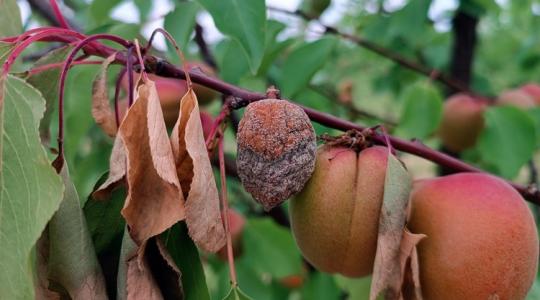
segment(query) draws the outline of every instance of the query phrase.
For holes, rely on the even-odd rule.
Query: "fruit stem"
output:
[[[121,84],[124,74],[126,74],[127,68],[125,67],[118,73],[115,84],[114,102],[115,116],[115,120],[117,128],[118,129],[120,125],[120,120],[119,103],[119,99]]]
[[[229,211],[227,196],[226,176],[225,165],[223,142],[224,139],[222,135],[218,142],[218,152],[221,183],[221,192],[222,212],[224,224],[226,235],[226,243],[228,263],[229,264],[230,278],[231,283],[233,286],[237,286],[237,279],[235,267],[234,262],[234,257],[232,244],[232,240],[230,228],[230,223],[228,211]]]
[[[61,12],[56,0],[50,0],[50,4],[57,19],[62,28],[70,29],[70,27],[68,23]]]

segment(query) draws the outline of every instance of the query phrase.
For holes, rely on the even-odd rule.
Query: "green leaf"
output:
[[[124,231],[121,248],[118,268],[117,283],[117,299],[127,299],[127,269],[128,265],[126,263],[133,254],[137,249],[138,247],[135,243],[131,238],[128,231],[127,226],[126,226]]]
[[[194,2],[181,2],[175,4],[175,9],[167,14],[164,19],[164,26],[175,40],[181,49],[186,49],[195,25],[195,18],[200,7]],[[175,54],[174,57],[177,55],[172,45],[168,44],[168,48],[170,52]]]
[[[43,119],[41,120],[40,127],[40,137],[45,141],[49,139],[50,135],[49,128],[53,111],[58,100],[58,84],[61,68],[52,68],[30,76],[26,78],[26,81],[35,88],[40,91],[46,102],[46,107]],[[33,68],[41,66],[64,61],[71,50],[71,46],[65,46],[54,50],[42,57],[34,64]]]
[[[14,43],[0,42],[0,62],[3,66],[3,64],[15,46],[15,44]]]
[[[266,9],[264,0],[222,0],[218,1],[212,0],[198,0],[211,15],[217,28],[224,34],[238,41],[247,55],[251,71],[255,73],[258,69],[261,63],[265,48],[266,20]]]
[[[234,40],[230,39],[225,39],[219,43],[217,49],[219,54],[218,58],[220,69],[220,76],[223,80],[233,84],[237,84],[244,75],[249,72],[249,64],[248,60],[244,57],[237,54],[241,51],[241,45]]]
[[[95,0],[90,3],[89,10],[90,16],[92,17],[96,24],[101,24],[106,21],[110,19],[110,13],[115,6],[119,4],[122,0]]]
[[[0,79],[0,123],[2,135],[0,142],[0,184],[1,188],[0,197],[0,299],[29,299],[34,298],[34,291],[31,272],[30,257],[31,250],[48,222],[60,205],[64,189],[61,180],[52,167],[40,142],[38,131],[39,122],[45,109],[45,102],[38,92],[22,80],[10,76],[5,79]]]
[[[250,300],[252,299],[243,292],[242,292],[238,286],[232,286],[230,291],[229,291],[228,295],[223,298],[223,300]]]
[[[126,192],[125,188],[119,188],[113,192],[110,199],[102,200],[96,200],[89,196],[84,207],[84,211],[93,242],[97,253],[100,253],[110,247],[114,240],[121,239],[125,225],[125,221],[120,212],[124,204],[126,196]],[[105,181],[109,173],[105,173],[95,185],[95,189],[100,186]]]
[[[314,42],[304,44],[294,49],[284,62],[280,80],[279,81],[279,87],[283,95],[287,97],[293,97],[301,90],[308,85],[311,79],[315,74],[326,62],[336,43],[336,39],[331,37],[322,38]]]
[[[74,299],[89,297],[93,299],[106,299],[105,283],[83,212],[80,206],[79,199],[76,189],[69,177],[69,173],[66,163],[61,173],[65,188],[64,198],[58,210],[49,223],[48,229],[49,247],[48,251],[49,255],[48,260],[48,278],[56,284],[60,284],[69,294]]]
[[[14,36],[22,33],[22,23],[20,11],[16,0],[2,0],[0,3],[0,38],[8,36]]]
[[[415,1],[410,1],[407,5],[397,12],[393,14],[391,21],[391,26],[388,34],[392,36],[404,37],[408,42],[417,43],[421,43],[422,39],[419,37],[425,36],[424,32],[428,24],[428,11],[432,0],[417,0]]]
[[[309,279],[302,289],[302,299],[319,300],[336,300],[341,299],[341,292],[334,279],[332,275],[327,274],[320,272],[315,272],[310,275]]]
[[[427,81],[423,81],[410,86],[403,92],[402,99],[404,106],[401,115],[399,126],[396,133],[405,138],[417,138],[422,139],[427,137],[437,129],[442,116],[443,101],[442,97],[437,88]]]
[[[399,295],[403,278],[401,274],[400,248],[407,216],[407,208],[412,184],[412,180],[410,175],[398,159],[393,155],[389,153],[388,158],[385,180],[383,201],[380,213],[377,246],[370,293],[370,299],[375,299],[382,294]]]
[[[537,149],[540,148],[540,107],[535,107],[533,108],[528,110],[527,112],[533,121],[535,125],[536,131],[536,147]]]
[[[276,278],[282,278],[289,275],[301,274],[302,266],[302,260],[290,231],[284,229],[268,218],[262,219],[249,219],[245,227],[243,234],[243,243],[245,260],[250,263],[257,272],[269,274]]]
[[[485,127],[480,136],[477,147],[484,161],[496,167],[500,174],[505,177],[510,179],[515,177],[522,166],[531,159],[537,143],[536,138],[535,124],[526,112],[515,107],[506,106],[502,107],[489,107],[484,114],[485,120]]]
[[[161,235],[161,237],[171,256],[182,274],[182,284],[186,300],[201,300],[210,299],[203,268],[198,251],[194,243],[189,236],[185,222],[179,222],[170,229]]]
[[[371,276],[362,278],[349,278],[339,275],[334,275],[336,282],[341,289],[345,290],[348,296],[347,300],[362,300],[369,299],[370,288],[371,280]]]

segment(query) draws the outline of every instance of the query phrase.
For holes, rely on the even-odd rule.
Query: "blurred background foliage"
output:
[[[441,143],[434,134],[440,121],[444,99],[451,93],[447,87],[425,76],[404,68],[392,61],[335,35],[327,34],[317,21],[308,21],[269,8],[283,6],[292,11],[298,8],[317,17],[324,23],[377,44],[403,57],[447,74],[451,73],[454,42],[451,22],[458,11],[478,19],[478,35],[471,72],[471,89],[483,95],[492,96],[525,83],[540,81],[540,1],[478,0],[393,0],[335,0],[318,12],[310,11],[313,0],[295,1],[268,1],[266,11],[262,0],[226,1],[64,0],[62,7],[68,17],[87,33],[113,33],[128,39],[146,40],[154,27],[163,26],[176,38],[189,60],[203,60],[193,32],[196,24],[201,26],[211,53],[217,62],[218,76],[223,80],[245,88],[262,92],[271,84],[281,89],[282,96],[296,102],[366,126],[383,124],[394,134],[407,139],[415,138],[432,147],[439,148]],[[265,214],[242,188],[238,180],[231,176],[228,181],[231,206],[248,218],[242,240],[242,253],[236,261],[239,282],[245,293],[257,299],[368,299],[369,279],[351,279],[317,272],[304,263],[289,230],[286,205]],[[540,142],[540,109],[535,108],[528,111],[497,107],[486,112],[487,124],[480,142],[462,155],[466,161],[504,177],[526,184],[531,174],[527,163],[536,156],[535,162],[539,166],[538,149]],[[77,66],[70,71],[66,88],[66,152],[73,179],[82,201],[86,201],[98,179],[107,171],[111,142],[94,123],[90,114],[91,83],[98,70],[99,66]],[[229,288],[227,265],[215,256],[201,253],[208,288],[213,299],[223,298]],[[437,166],[419,158],[404,154],[403,159],[416,178],[437,175]],[[30,13],[28,2],[35,3],[40,1],[18,1],[22,12],[24,29],[49,24],[48,20],[34,10]],[[178,64],[178,59],[170,47],[158,39],[154,52]],[[233,130],[226,133],[226,152],[233,159],[236,147]],[[217,99],[202,109],[217,115],[221,102]],[[236,27],[240,20],[249,22],[252,33],[243,33]],[[314,123],[317,134],[339,132]],[[529,299],[540,299],[540,285],[535,284]],[[237,5],[236,15],[226,14],[230,11],[220,4]],[[39,52],[44,46],[36,45],[27,50],[27,54]],[[16,67],[21,70],[31,64],[31,59]],[[57,124],[53,120],[51,137],[55,137]],[[248,10],[254,10],[257,18],[246,16]],[[115,76],[109,76],[112,95]],[[109,74],[116,74],[120,67],[114,67]],[[285,279],[296,277],[292,285]]]

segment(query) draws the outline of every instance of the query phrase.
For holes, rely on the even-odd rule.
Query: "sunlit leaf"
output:
[[[0,194],[0,276],[0,299],[33,299],[32,267],[30,258],[32,249],[48,222],[60,205],[64,189],[61,180],[52,167],[40,142],[38,131],[39,122],[43,115],[45,108],[45,101],[37,91],[23,81],[13,77],[0,78],[0,126],[2,134],[0,141],[0,184],[2,188]]]
[[[8,36],[14,36],[20,34],[22,31],[22,27],[21,14],[16,0],[3,0],[0,4],[0,38]]]

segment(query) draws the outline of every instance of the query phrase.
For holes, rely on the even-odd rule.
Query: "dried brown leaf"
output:
[[[403,279],[401,268],[401,247],[406,220],[410,189],[411,189],[411,178],[407,171],[397,158],[389,152],[388,158],[383,201],[380,213],[376,255],[374,265],[370,294],[370,300],[374,300],[381,296],[388,300],[396,300],[400,298]]]
[[[116,54],[113,54],[103,61],[100,71],[93,82],[92,109],[92,116],[96,122],[108,136],[113,137],[116,135],[117,129],[114,112],[110,107],[107,86],[107,71],[110,64],[115,60]]]
[[[186,222],[188,226],[189,234],[198,247],[210,252],[215,252],[222,248],[225,243],[225,233],[221,219],[219,199],[216,183],[206,147],[196,95],[191,87],[181,101],[179,118],[172,132],[171,142],[176,164],[176,170],[186,198]]]
[[[126,150],[123,142],[120,137],[116,137],[113,146],[111,153],[109,167],[109,172],[107,180],[92,194],[94,198],[98,200],[102,200],[110,198],[111,192],[121,183],[125,176],[127,167],[126,164]]]
[[[417,249],[418,243],[427,236],[423,234],[416,234],[412,233],[405,228],[403,231],[403,236],[400,247],[400,260],[402,279],[403,280],[402,285],[400,300],[406,299],[409,300],[423,300],[422,296],[419,272],[419,265]]]
[[[158,285],[153,276],[149,265],[145,258],[146,243],[143,243],[134,255],[127,260],[126,289],[127,299],[138,300],[136,299],[159,300],[164,299]]]
[[[164,121],[156,88],[154,82],[149,80],[139,86],[137,98],[121,125],[118,134],[123,141],[127,155],[127,173],[128,195],[122,213],[130,228],[130,233],[134,241],[139,245],[151,237],[157,235],[185,217],[184,199],[176,172],[172,151]]]

